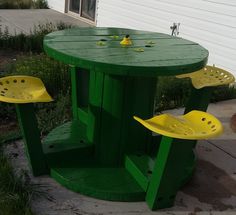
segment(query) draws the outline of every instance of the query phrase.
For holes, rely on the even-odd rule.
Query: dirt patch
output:
[[[14,51],[12,51],[0,50],[0,76],[2,72],[3,73],[4,70],[6,66],[10,63],[14,62],[16,59],[17,55],[19,55],[19,53]]]
[[[224,199],[228,199],[236,195],[236,181],[232,178],[224,171],[211,163],[203,160],[199,160],[197,164],[196,170],[197,174],[195,174],[193,178],[182,190],[185,193],[195,197],[201,202],[207,203],[212,205],[213,209],[221,211],[229,209],[236,209],[236,205],[229,205],[222,202]]]

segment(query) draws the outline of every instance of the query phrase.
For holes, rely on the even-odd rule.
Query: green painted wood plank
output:
[[[70,149],[75,148],[79,145],[80,148],[80,143],[85,143],[89,145],[92,144],[87,138],[86,133],[86,125],[77,120],[73,120],[72,122],[68,122],[64,124],[57,127],[50,132],[44,140],[43,143],[44,152],[47,153],[52,153],[57,151],[61,151]],[[56,145],[58,142],[58,146],[50,147],[50,145],[55,143]]]
[[[118,64],[121,62],[127,63],[127,67],[130,64],[135,66],[135,63],[137,63],[137,60],[143,59],[143,62],[139,62],[142,63],[144,67],[145,66],[149,66],[147,62],[154,61],[158,62],[166,60],[164,61],[179,59],[183,61],[183,65],[185,65],[184,63],[185,59],[203,59],[208,56],[203,52],[205,51],[196,49],[197,56],[190,55],[194,48],[184,47],[178,47],[178,49],[177,50],[167,49],[165,54],[162,53],[163,49],[158,49],[158,47],[156,48],[146,48],[145,47],[144,52],[136,52],[134,48],[125,48],[122,50],[117,51],[117,49],[113,50],[111,50],[108,52],[103,49],[95,49],[93,50],[94,54],[93,55],[88,51],[69,50],[71,51],[60,50],[62,54],[68,53],[74,58],[78,57],[81,54],[84,58],[88,58],[87,62],[88,61],[96,63],[101,63],[108,64],[108,62],[114,62],[114,64]],[[178,54],[181,50],[182,54],[180,57]],[[131,55],[133,57],[126,58]],[[83,52],[83,54],[80,53]]]
[[[94,146],[88,139],[86,135],[86,126],[79,121],[74,121],[66,123],[52,130],[45,139],[42,144],[44,153],[48,164],[50,168],[57,167],[75,167],[82,164],[86,166],[90,164],[89,160],[93,161],[94,153]]]
[[[195,161],[195,156],[192,149],[192,140],[171,139],[173,138],[163,136],[162,139],[155,163],[146,196],[146,201],[150,208],[153,210],[169,207],[173,206],[176,194],[188,177],[189,180],[189,169],[194,165]]]
[[[72,49],[57,49],[62,52],[70,54],[77,54],[74,56],[88,57],[86,58],[92,59],[96,58],[97,55],[103,55],[105,56],[116,55],[120,54],[121,56],[127,54],[132,54],[132,56],[130,60],[132,62],[133,57],[136,56],[140,56],[140,54],[142,54],[141,56],[145,56],[152,57],[153,51],[157,54],[161,53],[162,52],[163,56],[168,59],[170,54],[174,54],[176,57],[180,58],[185,56],[185,53],[191,54],[192,59],[193,58],[198,58],[202,56],[204,53],[203,57],[207,55],[204,49],[203,49],[197,45],[191,45],[187,44],[168,46],[160,45],[156,45],[152,47],[145,47],[145,43],[141,46],[139,45],[135,47],[132,46],[128,47],[119,47],[115,48],[111,47],[104,48],[99,46],[94,46],[94,48],[91,48],[87,46],[82,47],[77,49],[77,53],[75,48],[69,47]],[[145,49],[144,50],[143,52],[139,52],[135,51],[135,48],[139,48],[137,47]],[[87,48],[86,50],[82,50],[83,48]],[[193,56],[192,52],[196,52]],[[176,56],[177,52],[180,55]],[[157,57],[154,59],[159,60]],[[57,48],[56,46],[52,48]],[[71,45],[74,47],[76,46]]]
[[[126,77],[125,81],[125,85],[124,102],[122,109],[122,118],[120,148],[120,157],[123,158],[124,152],[127,154],[131,154],[134,152],[147,152],[147,145],[151,143],[152,135],[149,130],[145,129],[136,122],[133,118],[134,115],[137,115],[143,118],[150,118],[153,116],[153,112],[155,95],[157,80],[156,78],[144,77],[143,78],[139,77]]]
[[[168,207],[172,205],[173,200],[169,199],[170,198],[165,198],[162,196],[160,196],[160,187],[163,186],[162,183],[166,183],[164,181],[165,168],[167,168],[167,163],[173,140],[172,138],[164,137],[163,137],[158,154],[156,160],[149,185],[146,196],[146,201],[149,207],[153,210],[155,210],[158,206],[159,208],[164,207]],[[162,205],[165,204],[165,206]],[[164,199],[164,204],[163,202]]]
[[[111,42],[120,42],[123,38],[126,35],[109,35],[101,36],[103,35],[93,36],[78,36],[70,35],[64,36],[66,35],[59,35],[61,36],[53,37],[55,38],[46,36],[44,41],[48,43],[53,43],[62,42],[62,43],[66,42],[70,43],[77,42],[94,42],[98,41]],[[168,35],[152,34],[141,34],[137,35],[132,35],[131,40],[135,42],[138,42],[139,40],[144,41],[150,41],[170,42],[174,42],[174,43],[183,41],[183,42],[192,44],[196,44],[197,43],[178,37],[173,37]],[[112,38],[115,36],[116,36],[116,38]]]
[[[104,40],[106,42],[117,42],[122,40],[125,35],[124,34],[122,35],[103,35],[86,36],[68,35],[61,35],[54,37],[46,36],[45,39],[46,42],[88,42]],[[137,35],[132,35],[131,41],[146,40],[151,40],[149,39],[156,40],[171,40],[176,41],[175,37],[159,35],[160,34],[141,34]],[[177,38],[180,40],[181,40],[181,38]],[[117,38],[112,38],[115,37]]]
[[[78,36],[83,36],[100,35],[122,35],[131,34],[135,35],[146,34],[152,35],[157,33],[144,31],[128,29],[122,28],[124,29],[119,28],[115,28],[97,27],[87,27],[89,28],[83,27],[85,28],[75,28],[67,29],[66,31],[62,30],[63,31],[57,31],[52,33],[46,36],[49,37],[57,36],[61,35],[65,36],[69,35],[69,36],[73,35]],[[163,35],[163,37],[172,37],[169,35],[161,33],[160,33],[157,35]]]
[[[73,118],[76,120],[78,120],[78,106],[79,102],[78,93],[78,84],[77,86],[78,78],[78,74],[76,68],[77,67],[72,66],[70,67],[71,81],[71,87],[72,93],[71,91],[72,101],[72,108]]]
[[[100,72],[96,72],[93,70],[90,71],[89,97],[88,119],[87,127],[87,131],[86,131],[88,139],[92,142],[96,142],[96,147],[100,140],[101,123],[102,105],[103,93],[104,73]]]
[[[119,76],[105,75],[104,80],[103,89],[103,93],[102,97],[103,97],[101,109],[101,120],[100,140],[97,144],[97,149],[98,159],[101,165],[110,166],[120,166],[120,136],[122,119],[122,115],[124,91],[124,84],[123,77]]]
[[[153,170],[154,162],[149,156],[139,153],[141,154],[134,155],[130,155],[125,157],[125,167],[129,173],[133,176],[138,183],[143,189],[145,191],[146,191],[148,186],[150,177]]]
[[[79,108],[77,109],[78,113],[78,116],[80,121],[86,125],[88,124],[88,110],[87,112],[88,108]]]
[[[90,50],[91,51],[93,51],[89,49],[93,49],[102,52],[115,52],[113,51],[121,52],[127,50],[131,50],[134,48],[138,47],[147,48],[146,50],[157,50],[165,48],[166,49],[172,49],[172,51],[178,51],[179,46],[187,46],[187,48],[191,48],[192,45],[194,49],[200,49],[206,52],[206,50],[202,47],[195,43],[190,41],[179,39],[175,39],[177,40],[172,39],[152,40],[153,44],[149,44],[149,40],[143,40],[139,39],[141,40],[132,40],[132,45],[128,46],[124,46],[120,45],[120,41],[106,41],[101,45],[98,44],[99,40],[93,41],[64,41],[66,42],[60,41],[48,41],[44,40],[44,41],[48,48],[53,48],[57,50],[67,50],[69,51],[74,49],[78,49],[78,51],[81,51],[81,49],[86,48]],[[192,55],[196,57],[198,53],[192,53]],[[149,48],[145,46],[147,46],[152,46]],[[93,55],[93,52],[89,54]]]
[[[166,67],[170,66],[175,65],[175,61],[182,61],[182,65],[184,66],[188,63],[188,59],[199,59],[199,60],[205,57],[208,57],[200,50],[198,50],[199,55],[198,58],[194,58],[191,54],[191,49],[187,50],[183,48],[182,51],[182,56],[178,56],[176,52],[167,49],[165,54],[162,54],[161,50],[156,51],[148,49],[146,53],[140,52],[133,54],[132,58],[129,57],[132,52],[136,52],[134,50],[130,49],[123,52],[119,52],[105,53],[104,54],[100,53],[99,52],[97,56],[90,56],[90,61],[92,61],[95,63],[102,63],[106,64],[108,61],[113,62],[115,62],[115,64],[131,66],[131,65],[136,66],[136,64],[146,67],[150,66],[150,62],[155,62],[158,66],[162,61],[169,62],[170,63],[166,64]],[[77,57],[78,53],[75,51],[71,51],[71,55],[72,54]],[[82,55],[87,58],[86,53],[86,52]],[[184,62],[187,61],[186,63]]]
[[[51,170],[51,174],[53,178],[63,185],[76,192],[101,199],[116,201],[144,201],[145,192],[143,190],[132,177],[124,168],[112,168],[80,167],[76,168],[55,168]]]
[[[157,50],[165,48],[174,50],[176,48],[172,46],[183,45],[194,45],[198,46],[198,44],[192,42],[179,39],[180,40],[167,39],[157,40],[152,39],[152,42],[156,44],[151,44],[151,47],[149,48],[146,46],[150,46],[150,44],[148,44],[150,39],[148,40],[143,40],[139,39],[141,40],[132,40],[132,46],[122,48],[121,44],[120,46],[120,41],[105,41],[103,45],[99,45],[100,40],[90,41],[50,41],[49,40],[48,45],[50,48],[54,48],[58,50],[73,50],[78,49],[78,52],[79,51],[84,48],[89,49],[87,50],[93,51],[90,49],[94,49],[98,51],[103,51],[102,49],[107,52],[112,52],[117,51],[117,52],[121,51],[121,52],[128,49],[129,50],[135,48],[142,48],[146,50]]]

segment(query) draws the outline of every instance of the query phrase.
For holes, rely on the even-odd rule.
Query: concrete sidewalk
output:
[[[219,138],[207,141],[199,141],[196,149],[197,159],[197,166],[196,171],[191,181],[178,192],[174,207],[153,212],[149,210],[145,202],[113,202],[100,200],[81,195],[81,194],[72,192],[61,186],[48,176],[38,177],[31,177],[32,182],[42,184],[49,198],[41,198],[34,200],[32,205],[33,211],[36,215],[107,215],[149,215],[153,214],[168,215],[192,215],[201,214],[218,215],[236,214],[236,133],[233,133],[229,125],[230,118],[236,111],[236,99],[217,103],[210,104],[208,111],[218,117],[223,123],[226,132]],[[28,170],[28,166],[23,148],[22,140],[12,143],[7,146],[5,151],[11,159],[14,166],[18,171],[23,169]],[[184,111],[182,109],[168,111],[176,114]]]
[[[68,24],[70,24],[76,26],[85,27],[92,26],[88,24],[77,19],[62,13],[49,9],[20,9],[16,10],[6,9],[0,9],[0,26],[3,32],[7,26],[7,28],[10,34],[17,34],[22,33],[29,34],[31,29],[32,30],[33,30],[35,25],[36,26],[40,24],[50,23],[50,22],[55,24],[58,23],[62,22]]]

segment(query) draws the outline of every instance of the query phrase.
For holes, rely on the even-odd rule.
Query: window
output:
[[[75,13],[80,17],[84,18],[93,22],[95,21],[96,5],[96,0],[69,0],[68,3],[68,8],[69,12]]]
[[[69,3],[69,10],[75,13],[79,13],[80,11],[80,0],[70,0]]]
[[[84,0],[82,1],[81,16],[88,19],[92,21],[95,21],[95,14],[96,0],[88,0],[86,1]]]

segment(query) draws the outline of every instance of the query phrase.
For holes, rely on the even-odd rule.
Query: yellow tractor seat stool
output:
[[[34,112],[34,102],[48,102],[53,101],[51,97],[47,92],[45,87],[43,83],[39,78],[28,76],[18,75],[20,76],[11,76],[0,78],[0,101],[10,103],[14,103],[15,105],[20,127],[21,131],[24,141],[28,160],[32,170],[33,175],[36,176],[48,173],[48,167],[42,147],[39,129],[36,116]]]
[[[223,130],[221,122],[211,114],[200,111],[194,110],[182,116],[176,116],[169,114],[164,114],[154,117],[150,119],[144,120],[134,116],[134,119],[141,123],[145,127],[152,131],[168,137],[183,139],[193,140],[206,139],[218,136],[223,132]]]
[[[28,76],[10,76],[6,77],[0,78],[0,101],[10,103],[23,103],[44,102],[49,102],[53,100],[49,94],[47,92],[45,87],[43,83],[39,78]]]
[[[207,66],[202,69],[198,71],[192,73],[175,76],[178,78],[191,78],[192,83],[193,85],[196,89],[200,89],[204,87],[208,87],[215,86],[224,85],[232,83],[236,80],[235,79],[233,75],[225,70],[222,69],[214,66]]]

